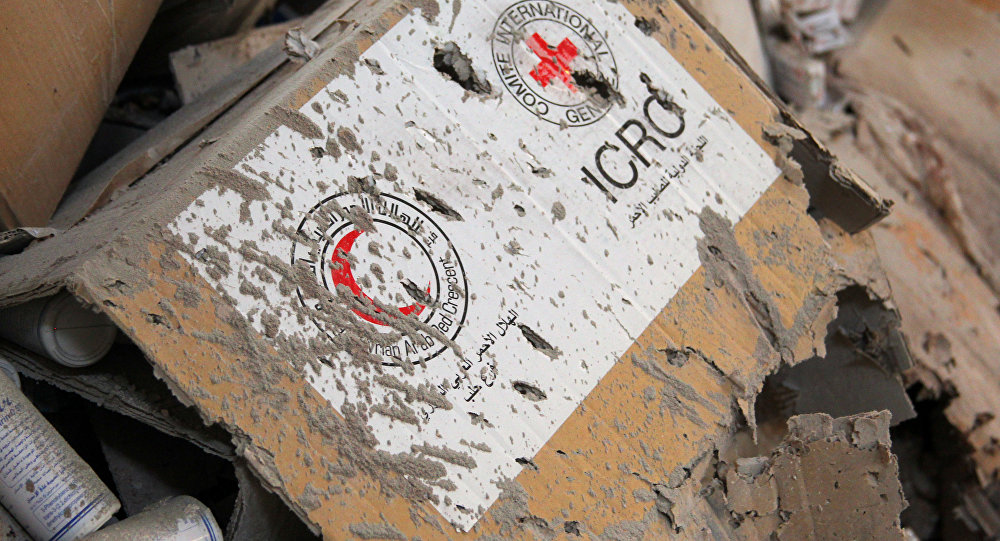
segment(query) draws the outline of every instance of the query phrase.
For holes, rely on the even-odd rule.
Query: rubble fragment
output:
[[[788,419],[788,432],[783,441],[768,456],[736,459],[735,463],[722,462],[719,467],[725,484],[725,508],[731,515],[736,539],[756,539],[767,537],[770,531],[778,539],[841,539],[845,538],[886,539],[904,539],[898,515],[907,506],[898,477],[898,464],[890,449],[889,434],[890,413],[884,411],[834,419],[826,414],[799,415]]]
[[[321,51],[319,44],[314,41],[305,34],[301,28],[292,28],[286,32],[283,48],[289,59],[296,63],[304,63],[316,57]]]

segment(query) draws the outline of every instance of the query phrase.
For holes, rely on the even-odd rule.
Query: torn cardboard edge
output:
[[[99,206],[104,205],[114,192],[139,180],[160,161],[188,142],[257,84],[288,60],[279,46],[273,45],[208,91],[198,100],[176,112],[162,124],[141,137],[72,186],[50,222],[57,227],[66,228],[84,218]],[[882,219],[888,214],[891,203],[882,199],[860,178],[839,166],[835,157],[811,135],[804,140],[796,142],[796,156],[803,168],[809,170],[807,186],[817,203],[816,209],[852,233],[860,231]],[[758,89],[778,105],[785,123],[796,129],[803,129],[783,103],[726,39],[686,0],[677,0],[680,5],[754,83]],[[304,25],[307,36],[314,39],[357,4],[352,2],[341,9],[334,8],[341,2],[333,2],[328,15],[322,8]]]
[[[39,251],[28,250],[31,255],[1,277],[11,284],[0,304],[6,306],[53,294],[65,286],[78,296],[87,296],[84,285],[68,280],[85,262],[107,257],[107,250],[114,251],[113,244],[121,241],[123,232],[153,215],[158,204],[150,205],[149,201],[166,203],[165,191],[179,196],[185,192],[182,180],[186,182],[195,174],[195,166],[210,156],[214,159],[223,159],[232,150],[215,143],[231,132],[237,123],[253,126],[252,131],[260,136],[280,125],[280,121],[265,113],[265,108],[259,101],[273,101],[273,93],[277,91],[284,96],[295,92],[293,85],[304,80],[311,81],[317,77],[317,72],[332,67],[313,62],[298,68],[286,66],[285,77],[270,77],[257,84],[244,98],[227,105],[212,122],[198,128],[205,139],[200,143],[174,138],[170,132],[162,132],[163,144],[175,145],[176,152],[171,159],[160,162],[149,173],[151,182],[127,184],[132,188],[119,190],[112,212],[97,213],[88,217],[86,228],[71,227],[61,232],[66,236],[57,243],[36,242]],[[339,18],[329,23],[321,33],[329,48],[347,36],[358,34],[358,23]],[[335,1],[329,4],[324,21],[340,15],[356,6],[358,2]],[[146,159],[144,148],[137,147],[132,157],[142,161]],[[77,203],[87,203],[86,197],[65,204],[82,212]],[[132,166],[127,163],[117,172],[126,176]],[[206,100],[200,100],[190,106],[196,113]],[[262,59],[266,54],[254,58],[245,68]],[[23,237],[23,233],[14,233],[14,238]],[[23,239],[11,246],[24,245]],[[127,156],[131,151],[127,149],[121,152]]]
[[[278,41],[292,28],[302,24],[302,20],[293,20],[258,27],[230,36],[212,41],[190,45],[169,54],[170,69],[183,104],[187,104],[195,101],[234,71]]]
[[[972,260],[931,199],[925,196],[909,171],[910,152],[902,152],[895,146],[883,146],[872,127],[885,128],[893,141],[908,133],[885,125],[900,121],[891,116],[901,105],[890,98],[852,86],[848,88],[859,101],[851,102],[858,119],[846,123],[835,118],[828,129],[819,124],[817,132],[831,131],[831,144],[854,166],[870,175],[880,188],[901,200],[889,224],[872,229],[872,233],[894,289],[894,302],[901,312],[907,340],[917,365],[908,375],[908,382],[921,388],[918,400],[930,397],[947,402],[946,417],[970,448],[970,454],[982,487],[988,487],[996,477],[1000,456],[997,452],[998,424],[990,419],[990,413],[999,410],[992,360],[997,357],[1000,322],[996,309],[997,298],[989,280]],[[923,145],[920,139],[906,136],[912,145]],[[902,198],[907,189],[912,197]],[[941,321],[953,323],[942,327]]]
[[[29,246],[33,241],[55,236],[59,231],[53,228],[47,228],[22,227],[0,232],[0,256],[19,253]]]
[[[757,421],[762,424],[779,422],[796,415],[822,412],[836,417],[860,414],[872,410],[886,410],[892,413],[892,426],[915,417],[916,413],[905,390],[902,374],[914,365],[899,329],[899,315],[886,299],[871,298],[873,293],[860,284],[842,288],[837,294],[837,317],[826,327],[826,353],[802,361],[792,366],[784,366],[768,377],[755,405]]]
[[[231,541],[251,541],[263,539],[279,539],[286,541],[313,540],[320,532],[311,530],[312,525],[301,521],[288,507],[286,503],[274,494],[274,489],[266,489],[258,477],[254,474],[243,460],[236,460],[234,466],[239,489],[231,518],[226,528],[225,539]]]
[[[730,519],[736,537],[748,539],[774,537],[782,539],[814,538],[819,533],[839,538],[902,539],[900,513],[907,505],[898,476],[898,462],[890,450],[889,411],[880,411],[835,418],[823,413],[800,415],[789,419],[783,440],[767,455],[755,457],[720,457],[717,486],[723,490],[708,495],[721,519]]]

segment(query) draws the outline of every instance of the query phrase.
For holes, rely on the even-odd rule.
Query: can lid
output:
[[[71,295],[58,295],[53,297],[45,308],[39,330],[39,337],[43,346],[53,359],[61,364],[71,367],[83,367],[92,365],[101,359],[111,348],[115,339],[117,329],[107,316],[93,311],[83,306]]]

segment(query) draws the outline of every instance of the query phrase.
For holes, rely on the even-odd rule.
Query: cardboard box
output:
[[[842,88],[854,114],[840,119],[818,115],[804,121],[835,150],[844,162],[872,181],[879,192],[898,201],[891,217],[871,229],[871,238],[884,265],[893,300],[901,318],[900,333],[913,357],[913,368],[905,372],[909,387],[921,404],[916,426],[920,431],[930,423],[945,427],[949,436],[934,439],[948,449],[928,458],[905,429],[893,434],[893,449],[899,456],[909,507],[904,515],[920,538],[929,538],[935,532],[980,530],[985,535],[996,535],[995,509],[984,496],[995,489],[995,480],[1000,472],[1000,456],[997,452],[1000,430],[992,415],[1000,406],[994,360],[1000,355],[1000,316],[996,309],[1000,299],[983,266],[976,265],[971,253],[950,222],[958,216],[941,208],[935,192],[954,182],[970,183],[977,178],[968,174],[978,166],[932,131],[928,122],[904,105],[852,81]],[[925,461],[938,460],[950,467],[935,473],[933,492],[912,489],[927,482]],[[940,508],[931,502],[958,501]],[[937,167],[923,169],[929,157]],[[954,172],[955,177],[938,173],[943,169]],[[980,205],[989,200],[981,198],[975,202]]]
[[[36,2],[16,2],[5,5],[1,15],[0,50],[6,51],[0,60],[2,96],[0,103],[0,125],[4,132],[3,151],[0,155],[0,230],[24,226],[41,227],[46,226],[88,145],[159,5],[159,1],[120,1],[108,7],[102,2],[92,1],[72,4],[43,0]]]
[[[993,4],[994,11],[988,13],[989,2],[921,0],[917,3],[889,2],[857,45],[840,54],[840,69],[845,76],[867,88],[895,99],[912,110],[911,116],[927,125],[923,137],[935,140],[936,149],[949,145],[953,148],[928,152],[928,169],[936,167],[941,171],[928,184],[952,184],[947,189],[953,192],[946,197],[934,197],[964,248],[994,289],[1000,291],[1000,217],[995,209],[1000,202],[1000,192],[996,180],[1000,175],[1000,152],[994,142],[1000,139],[1000,91],[1000,67],[989,52],[1000,48],[1000,25],[995,14],[1000,6]],[[947,198],[953,201],[945,204],[939,201]],[[886,65],[894,66],[892,70],[882,69]],[[934,152],[942,153],[940,157],[930,156]]]
[[[829,239],[853,247],[853,234],[887,214],[888,205],[807,136],[699,18],[678,4],[503,1],[473,3],[385,0],[352,7],[322,39],[320,56],[261,85],[168,162],[75,228],[0,261],[1,306],[66,288],[105,311],[142,350],[178,397],[232,433],[239,452],[265,484],[327,538],[507,538],[591,533],[608,537],[723,532],[732,525],[699,502],[695,468],[711,468],[713,451],[740,423],[754,424],[753,400],[770,371],[820,354],[839,290],[849,283]]]

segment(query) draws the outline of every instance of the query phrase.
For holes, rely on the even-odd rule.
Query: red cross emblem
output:
[[[551,48],[538,33],[535,33],[526,40],[529,47],[541,60],[530,73],[531,77],[537,81],[543,88],[549,85],[553,78],[559,78],[571,91],[576,92],[575,86],[573,85],[569,66],[571,62],[578,54],[578,49],[568,38],[564,38],[555,49]]]

